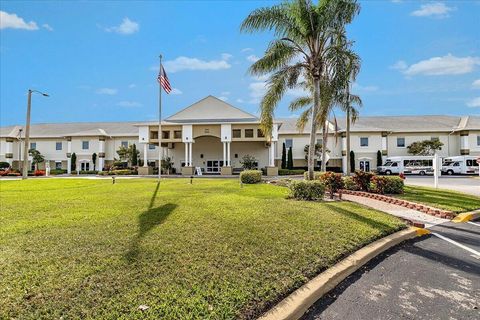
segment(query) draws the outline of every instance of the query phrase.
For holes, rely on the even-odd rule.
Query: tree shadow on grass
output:
[[[157,183],[155,190],[152,196],[147,210],[141,213],[138,217],[138,231],[136,235],[131,242],[130,247],[128,251],[124,256],[127,261],[131,263],[137,260],[140,251],[139,247],[142,240],[148,232],[158,225],[162,224],[169,215],[174,211],[177,206],[176,204],[168,203],[158,207],[153,207],[159,189],[160,183]]]

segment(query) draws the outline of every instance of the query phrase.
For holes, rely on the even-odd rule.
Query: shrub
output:
[[[301,169],[291,169],[293,170],[287,169],[279,169],[278,173],[280,174],[278,175],[299,175],[304,174],[305,170]]]
[[[59,174],[63,174],[67,173],[67,170],[63,169],[52,169],[51,171],[50,169],[50,174],[55,175]]]
[[[356,191],[360,189],[359,188],[357,184],[355,182],[353,178],[354,177],[348,176],[344,177],[343,176],[343,180],[344,188],[348,190],[352,190]]]
[[[8,176],[20,176],[22,175],[18,172],[9,172],[5,175]]]
[[[370,189],[373,192],[381,194],[399,194],[403,193],[404,184],[403,180],[399,177],[374,176],[371,178]]]
[[[242,164],[242,168],[246,170],[251,170],[256,169],[258,165],[258,161],[257,160],[254,156],[250,155],[247,154],[242,157],[242,160],[240,160],[240,164]]]
[[[365,191],[369,191],[370,185],[370,181],[374,174],[370,172],[366,172],[358,170],[356,170],[353,179],[357,185],[360,190]]]
[[[0,161],[0,169],[6,169],[10,167],[10,164],[8,162]]]
[[[323,200],[324,195],[325,191],[325,185],[320,181],[312,180],[314,181],[303,180],[305,181],[294,181],[289,185],[290,193],[290,197],[299,200],[315,201],[319,200]]]
[[[93,170],[83,170],[78,173],[82,174],[97,174],[97,171]]]
[[[261,182],[262,172],[259,170],[245,170],[240,173],[240,179],[242,183],[251,184],[253,184]]]
[[[321,176],[322,174],[323,176],[324,172],[315,171],[314,174],[314,180],[319,180]],[[308,177],[308,171],[304,172],[304,179],[307,179]]]
[[[343,188],[343,184],[342,175],[338,173],[330,172],[325,172],[324,174],[320,175],[319,180],[324,183],[326,189],[329,193],[331,198],[333,199],[334,193],[338,192],[338,190]]]
[[[127,169],[123,169],[121,170],[115,170],[111,171],[113,174],[118,175],[134,175],[139,174],[134,170]]]
[[[33,174],[35,176],[44,176],[45,174],[45,170],[35,170]]]

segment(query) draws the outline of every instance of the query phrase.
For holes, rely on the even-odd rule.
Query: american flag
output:
[[[157,80],[159,83],[163,88],[168,95],[172,90],[172,88],[169,81],[166,73],[162,65],[161,68],[157,78]]]

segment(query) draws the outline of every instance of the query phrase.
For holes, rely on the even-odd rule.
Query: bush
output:
[[[50,169],[50,174],[55,175],[59,174],[63,174],[67,173],[67,170],[63,169],[52,169],[51,171]]]
[[[10,167],[10,164],[7,162],[0,161],[0,169],[6,169]]]
[[[338,173],[330,172],[326,172],[323,174],[319,176],[320,181],[324,183],[326,189],[329,193],[331,198],[333,199],[334,193],[338,192],[338,190],[343,188],[344,184],[343,185],[342,175]]]
[[[115,175],[134,175],[138,174],[137,171],[128,169],[125,169],[121,170],[116,170],[110,171]]]
[[[280,174],[278,175],[299,175],[304,174],[305,170],[301,169],[279,169],[278,173]]]
[[[326,172],[322,172],[316,171],[314,173],[314,180],[319,180],[321,175],[322,175]],[[305,171],[304,174],[304,179],[307,179],[308,177],[308,171]]]
[[[82,174],[97,174],[97,171],[93,170],[83,170],[78,173]]]
[[[399,194],[403,193],[404,185],[404,180],[399,177],[373,176],[371,180],[370,188],[372,192],[383,194]]]
[[[8,176],[20,176],[22,175],[18,172],[9,172],[5,175]]]
[[[325,191],[325,187],[323,183],[315,180],[311,181],[306,180],[304,181],[294,181],[289,185],[290,193],[290,197],[295,199],[300,200],[314,201],[323,200],[324,195]]]
[[[344,189],[356,191],[360,189],[359,188],[357,184],[355,182],[353,178],[354,177],[348,176],[344,177],[343,178]]]
[[[240,173],[240,179],[242,183],[251,184],[253,184],[261,182],[262,172],[263,171],[257,170],[245,170]]]
[[[35,176],[44,176],[45,174],[45,170],[35,170],[33,174]]]
[[[356,170],[353,179],[357,186],[361,191],[369,191],[370,187],[370,181],[374,174],[370,172],[363,172],[365,171]]]

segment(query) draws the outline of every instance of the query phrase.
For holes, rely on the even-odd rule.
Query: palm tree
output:
[[[339,49],[337,39],[342,33],[346,24],[350,23],[359,12],[360,7],[356,0],[320,0],[316,5],[310,0],[283,1],[281,4],[255,10],[242,22],[241,31],[247,32],[266,31],[274,31],[275,39],[271,41],[263,57],[253,64],[249,70],[252,75],[270,75],[267,84],[267,91],[261,102],[261,125],[264,132],[270,137],[273,124],[274,110],[287,90],[298,86],[299,79],[303,78],[313,86],[313,107],[311,111],[311,119],[323,118],[326,113],[321,111],[324,98],[321,94],[321,79],[328,72],[327,67],[335,57],[334,52]],[[318,121],[311,121],[308,161],[308,178],[313,180],[313,175],[317,126]]]

